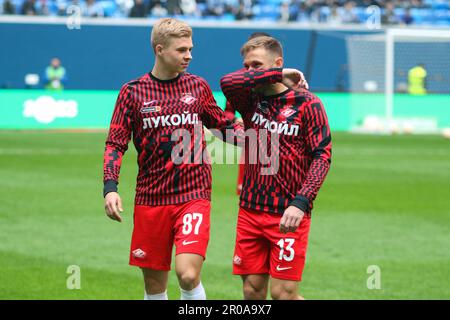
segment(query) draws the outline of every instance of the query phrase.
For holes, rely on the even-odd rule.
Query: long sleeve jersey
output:
[[[135,203],[139,205],[165,205],[181,203],[195,199],[210,199],[212,178],[211,173],[211,166],[207,160],[208,156],[202,126],[219,129],[225,134],[226,130],[243,130],[238,124],[234,124],[227,118],[214,99],[210,88],[206,81],[200,77],[187,73],[182,73],[172,80],[161,80],[148,73],[138,79],[126,83],[120,91],[113,114],[104,154],[104,195],[111,191],[117,191],[122,158],[128,147],[128,143],[132,139],[138,155],[137,161],[139,169],[137,177]]]
[[[246,71],[242,70],[224,76],[221,80],[221,87],[227,99],[243,116],[246,133],[250,138],[249,129],[256,133],[257,139],[248,139],[245,145],[246,153],[244,177],[244,182],[240,198],[240,206],[255,210],[282,214],[288,206],[293,205],[310,214],[313,207],[313,203],[330,167],[331,159],[331,135],[325,110],[320,99],[306,89],[300,92],[288,89],[278,95],[266,96],[256,93],[254,89],[259,86],[281,82],[282,78],[282,69],[276,69]],[[268,158],[270,161],[260,161]]]

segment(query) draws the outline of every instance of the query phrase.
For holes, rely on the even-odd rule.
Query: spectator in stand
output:
[[[363,24],[367,22],[359,15],[367,16],[366,8],[376,5],[381,9],[381,24],[386,25],[414,25],[424,10],[433,11],[442,10],[443,14],[439,14],[429,24],[450,24],[444,11],[448,11],[449,0],[431,0],[424,3],[424,0],[280,0],[276,1],[268,0],[110,0],[116,3],[116,11],[112,14],[106,13],[115,17],[146,17],[150,15],[154,18],[177,15],[182,15],[194,17],[211,16],[220,18],[225,15],[232,15],[237,20],[259,20],[261,11],[254,11],[254,4],[264,6],[264,11],[271,10],[279,14],[278,21],[285,23],[291,22],[310,23],[324,23],[335,25],[356,23]],[[82,15],[88,17],[104,17],[105,13],[102,4],[103,0],[42,0],[3,0],[0,9],[0,14],[9,15],[17,12],[23,15],[50,15],[67,16],[67,7],[73,5],[81,7]],[[400,8],[405,10],[403,14],[395,13],[395,8]],[[420,9],[417,16],[414,9]],[[204,6],[199,6],[200,2]]]
[[[411,0],[409,1],[410,3],[410,7],[419,8],[420,8],[424,7],[423,0]]]
[[[382,15],[381,19],[381,23],[385,25],[391,25],[398,24],[399,21],[398,20],[394,12],[395,7],[393,2],[389,1],[387,3],[386,1],[384,13]]]
[[[130,14],[130,12],[134,5],[134,0],[113,0],[116,4],[116,10],[117,16],[128,17]],[[147,5],[148,1],[144,0]]]
[[[103,7],[98,3],[95,2],[95,0],[86,0],[86,3],[82,3],[81,6],[82,15],[86,17],[103,17],[104,15]]]
[[[253,17],[252,6],[253,4],[251,0],[239,0],[239,5],[238,9],[234,12],[235,18],[237,20],[248,20],[252,18]]]
[[[196,0],[180,0],[180,7],[183,14],[189,16],[200,15],[198,12],[197,8],[197,4]]]
[[[48,6],[48,1],[46,0],[41,0],[38,6],[38,14],[44,16],[46,16],[50,15],[50,10]]]
[[[292,16],[291,14],[291,21],[301,22],[305,22],[309,21],[309,17],[311,13],[310,7],[309,7],[307,2],[305,2],[298,0],[294,0],[293,6],[295,7],[295,11],[294,9]]]
[[[344,6],[340,8],[339,12],[340,18],[341,16],[342,23],[356,23],[360,22],[356,14],[355,9],[355,2],[351,1],[349,1],[344,4]]]
[[[411,14],[411,9],[406,7],[405,12],[402,18],[402,23],[406,25],[409,25],[414,23],[414,19]]]
[[[206,0],[206,10],[205,15],[208,16],[222,16],[225,10],[223,9],[225,8],[224,1],[222,0]]]
[[[148,13],[148,9],[143,0],[134,0],[134,4],[130,11],[129,16],[129,17],[134,18],[141,18],[146,17],[147,13]]]
[[[5,2],[3,4],[3,14],[8,15],[16,14],[15,13],[15,7],[11,0],[5,0]]]
[[[166,8],[164,8],[160,2],[156,2],[151,10],[151,16],[154,17],[158,18],[159,17],[164,17],[168,15],[168,12]]]
[[[79,5],[79,3],[73,3],[75,2],[70,3],[62,0],[57,0],[55,1],[56,9],[56,15],[59,16],[66,16],[67,14],[67,8],[71,5]]]
[[[320,1],[314,0],[306,0],[305,5],[306,3],[306,11],[309,17],[308,18],[309,21],[316,23],[320,22],[320,16],[321,8],[322,4],[318,2]]]
[[[23,15],[37,15],[36,2],[35,0],[25,0],[23,3],[21,13]]]
[[[167,6],[167,10],[169,15],[177,15],[181,14],[180,1],[178,0],[167,0],[166,2]]]
[[[327,19],[327,22],[330,24],[334,25],[338,25],[342,24],[342,18],[340,14],[339,13],[338,8],[339,8],[337,4],[335,3],[331,6],[330,13]]]
[[[280,9],[280,16],[279,21],[285,23],[289,22],[290,20],[290,3],[285,1],[284,0],[281,4]]]

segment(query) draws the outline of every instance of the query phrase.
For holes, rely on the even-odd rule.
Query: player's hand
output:
[[[300,71],[296,69],[284,68],[282,72],[282,83],[288,87],[293,89],[294,90],[298,91],[302,89],[309,89],[309,85],[306,80],[303,73]]]
[[[113,220],[120,222],[122,221],[122,219],[119,212],[123,212],[122,203],[121,199],[118,193],[116,192],[110,192],[106,194],[105,199],[105,209],[107,216]]]
[[[285,211],[280,221],[280,226],[279,224],[280,231],[284,234],[288,233],[289,232],[295,232],[297,228],[300,224],[303,218],[304,214],[304,212],[298,208],[294,206],[289,206]]]
[[[243,126],[244,124],[244,122],[242,118],[236,118],[235,121],[236,124],[241,125]]]

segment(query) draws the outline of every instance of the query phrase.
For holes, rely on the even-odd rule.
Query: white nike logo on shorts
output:
[[[183,245],[187,245],[192,244],[197,242],[199,241],[188,241],[184,240],[182,243]]]
[[[277,265],[276,270],[279,271],[284,271],[290,269],[292,269],[292,267],[280,267],[280,265]]]
[[[145,106],[151,104],[155,102],[157,102],[157,100],[152,100],[148,102],[144,102],[143,105]]]

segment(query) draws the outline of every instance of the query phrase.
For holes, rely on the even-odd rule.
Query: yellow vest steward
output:
[[[427,92],[425,86],[425,79],[427,75],[427,74],[426,70],[422,67],[418,66],[409,70],[408,75],[408,84],[409,82],[408,90],[410,94],[426,94]]]

